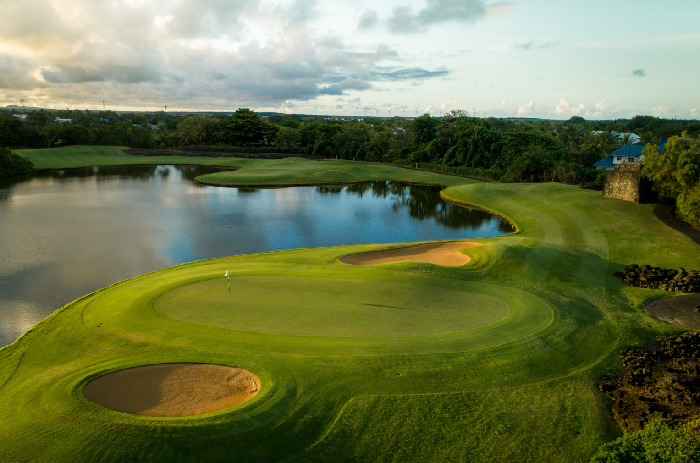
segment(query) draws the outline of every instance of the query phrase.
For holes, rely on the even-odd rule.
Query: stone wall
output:
[[[641,164],[635,163],[622,163],[617,169],[606,172],[604,192],[602,197],[619,199],[638,203],[649,202],[655,202],[658,198],[658,194],[651,190],[651,182],[646,179],[641,177]]]

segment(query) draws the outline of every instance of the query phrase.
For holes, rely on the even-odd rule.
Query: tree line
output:
[[[642,143],[654,143],[662,139],[686,133],[692,138],[700,134],[700,122],[639,116],[627,120],[589,121],[577,116],[564,121],[471,118],[465,111],[454,111],[439,118],[425,114],[412,120],[400,117],[351,119],[275,114],[265,119],[250,109],[241,108],[232,114],[178,116],[161,112],[145,114],[127,114],[108,111],[36,111],[28,113],[24,121],[9,114],[0,115],[0,146],[21,147],[47,147],[67,145],[113,145],[152,149],[157,148],[233,152],[283,152],[319,158],[336,158],[412,165],[446,172],[512,182],[557,181],[572,184],[601,184],[603,173],[592,168],[593,164],[621,146],[636,142],[631,133],[639,134]],[[60,123],[55,118],[72,119],[71,123]]]

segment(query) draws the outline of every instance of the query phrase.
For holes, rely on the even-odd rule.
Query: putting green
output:
[[[180,287],[165,293],[156,300],[155,309],[161,314],[180,321],[241,331],[300,336],[379,337],[431,335],[467,330],[491,324],[503,319],[509,314],[509,307],[503,300],[486,294],[422,285],[385,281],[352,280],[282,276],[239,276],[231,279],[231,295],[229,296],[224,278],[203,281]]]

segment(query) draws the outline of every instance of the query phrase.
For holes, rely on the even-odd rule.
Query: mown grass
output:
[[[430,286],[372,280],[292,277],[286,276],[233,276],[230,295],[225,281],[220,274],[211,279],[183,286],[159,296],[154,306],[156,311],[171,318],[187,322],[242,331],[300,336],[369,337],[417,336],[467,330],[494,323],[506,317],[510,311],[505,301],[477,292],[460,291]]]
[[[473,262],[454,268],[407,262],[360,268],[337,261],[347,253],[381,249],[387,245],[366,245],[278,252],[198,262],[145,275],[86,296],[40,324],[14,344],[0,351],[0,461],[365,461],[396,462],[402,461],[587,462],[599,445],[620,435],[607,399],[596,388],[597,377],[620,368],[619,349],[644,343],[649,336],[680,331],[646,316],[642,303],[667,293],[628,287],[612,277],[613,271],[630,262],[670,267],[700,268],[700,247],[655,219],[651,206],[601,198],[600,193],[558,184],[529,185],[473,183],[446,188],[443,195],[457,201],[479,204],[505,214],[519,224],[519,234],[480,240],[485,245],[467,250]],[[248,331],[179,321],[155,311],[154,304],[164,294],[220,278],[228,268],[235,278],[309,278],[310,287],[347,281],[377,288],[395,284],[422,285],[434,290],[473,291],[506,301],[511,311],[505,319],[483,327],[418,336],[343,337],[272,334],[261,327]],[[261,394],[237,409],[192,418],[160,419],[137,417],[109,411],[85,400],[79,391],[93,377],[125,367],[161,362],[211,362],[246,368],[261,377]],[[269,285],[270,301],[285,305],[288,290]],[[190,304],[188,313],[195,318],[206,314]],[[389,297],[377,296],[387,306]]]
[[[274,160],[263,159],[168,156],[134,156],[124,153],[125,147],[103,146],[85,146],[78,145],[47,149],[34,149],[12,150],[20,155],[32,161],[37,169],[64,169],[100,165],[104,166],[125,165],[202,165],[227,167],[240,170],[233,170],[200,176],[197,180],[207,184],[227,186],[276,186],[334,184],[343,184],[374,180],[397,181],[434,184],[448,186],[475,182],[473,180],[436,173],[403,168],[384,164],[337,160],[316,161],[303,158],[290,158]]]

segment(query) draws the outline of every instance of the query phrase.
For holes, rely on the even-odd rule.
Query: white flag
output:
[[[227,276],[228,278],[229,274],[228,269],[225,274],[225,276]]]

